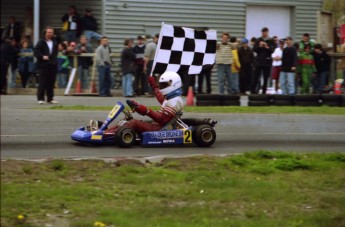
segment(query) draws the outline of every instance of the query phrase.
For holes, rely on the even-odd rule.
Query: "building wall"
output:
[[[188,27],[206,27],[217,30],[219,35],[224,31],[229,32],[232,36],[241,37],[245,36],[246,14],[246,7],[249,5],[286,6],[291,7],[291,35],[299,40],[303,33],[309,32],[313,38],[316,38],[317,28],[317,11],[322,9],[322,0],[292,0],[288,1],[282,0],[244,0],[240,1],[232,0],[206,0],[202,1],[196,0],[153,0],[149,1],[143,0],[131,0],[121,1],[105,0],[105,19],[104,23],[106,36],[110,37],[110,42],[115,49],[121,49],[124,38],[134,38],[140,34],[154,33],[159,30],[162,22],[175,25],[182,25]],[[258,36],[261,28],[258,28]],[[275,31],[271,31],[272,36]]]

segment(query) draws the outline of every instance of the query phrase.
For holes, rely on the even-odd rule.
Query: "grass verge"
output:
[[[75,161],[61,160],[53,160],[40,163],[10,160],[2,161],[1,170],[1,226],[69,226],[205,226],[345,226],[345,154],[335,153],[324,154],[318,153],[297,154],[293,153],[259,151],[226,157],[201,156],[175,159],[169,158],[155,164],[144,164],[135,160],[123,160],[113,163],[96,160]]]
[[[318,107],[311,107],[289,106],[271,106],[257,107],[235,106],[206,106],[208,107],[200,106],[201,107],[195,106],[186,106],[184,109],[185,112],[215,113],[256,113],[269,114],[267,113],[276,114],[318,114],[341,115],[345,115],[345,107],[330,107],[326,106]],[[112,108],[112,106],[86,106],[80,105],[70,106],[66,106],[58,105],[60,106],[55,106],[48,108],[54,110],[99,110],[110,111]],[[160,108],[157,106],[150,107],[155,110],[157,110]]]

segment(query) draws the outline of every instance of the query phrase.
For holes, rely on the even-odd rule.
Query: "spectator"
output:
[[[100,44],[96,50],[95,55],[96,53],[96,62],[98,70],[99,76],[99,88],[100,96],[103,97],[110,97],[112,96],[110,91],[111,81],[111,77],[110,73],[111,63],[110,55],[111,51],[109,46],[108,43],[108,38],[104,36],[100,40]]]
[[[250,41],[249,47],[252,49],[254,49],[255,44],[257,40],[257,38],[256,37],[252,37]],[[255,55],[257,54],[255,53],[254,53]]]
[[[19,57],[18,54],[20,51],[20,50],[15,39],[13,37],[11,40],[11,44],[12,46],[15,50],[16,54],[12,55],[11,68],[11,76],[9,81],[9,85],[7,85],[11,88],[16,88],[16,82],[18,66],[18,61]]]
[[[38,102],[40,104],[44,104],[44,97],[46,92],[47,98],[47,103],[55,104],[59,103],[54,99],[54,87],[56,78],[57,70],[57,60],[58,50],[56,41],[53,39],[54,35],[54,29],[51,27],[47,27],[45,30],[43,39],[39,40],[34,49],[34,55],[37,59],[36,66],[38,70],[39,78],[39,82],[37,94]]]
[[[26,88],[28,79],[33,72],[34,70],[34,60],[33,56],[20,56],[19,59],[19,73],[21,77],[21,81],[23,89],[24,88]],[[25,39],[25,40],[22,41],[21,46],[20,53],[23,54],[33,54],[33,49],[29,47],[29,41]]]
[[[85,14],[81,19],[81,23],[82,27],[84,30],[84,35],[86,36],[87,40],[87,42],[90,42],[92,38],[95,38],[97,41],[103,36],[95,31],[97,31],[97,23],[96,19],[92,16],[92,12],[91,8],[86,8],[85,10]]]
[[[144,95],[146,89],[145,86],[147,87],[148,85],[147,81],[147,77],[144,72],[144,64],[145,48],[144,39],[140,34],[137,38],[137,43],[134,47],[133,50],[136,55],[136,58],[135,62],[136,68],[134,84],[134,90],[137,95]]]
[[[284,39],[280,39],[279,41],[279,45],[272,54],[272,60],[273,58],[272,67],[272,80],[274,80],[274,85],[275,93],[277,93],[279,88],[279,77],[281,70],[283,49],[284,49],[285,41]]]
[[[67,46],[63,43],[60,43],[58,46],[58,64],[57,77],[58,87],[61,88],[66,88],[68,75],[70,62],[68,57],[65,55]]]
[[[133,97],[133,88],[132,83],[134,74],[136,71],[136,64],[135,66],[136,55],[133,50],[132,45],[133,47],[133,40],[131,39],[126,39],[124,42],[125,47],[123,49],[121,55],[121,66],[123,75],[122,84],[123,89],[123,93],[125,97]]]
[[[311,55],[311,48],[309,45],[305,45],[304,47],[304,51],[300,54],[299,59],[299,63],[301,71],[302,85],[301,93],[304,94],[309,94],[310,92],[310,85],[312,77],[312,76],[316,76],[315,75],[316,70],[315,63],[312,53]]]
[[[152,76],[151,73],[154,59],[158,41],[159,37],[159,34],[156,34],[152,40],[150,35],[147,36],[148,42],[145,49],[144,58],[144,65],[143,69],[147,76]],[[148,84],[145,83],[144,86],[144,94],[148,94]],[[155,77],[155,81],[159,79]]]
[[[238,52],[237,48],[238,48],[237,38],[235,37],[231,37],[230,39],[230,43],[232,47],[233,64],[231,66],[231,94],[238,94],[240,93],[239,88],[239,73],[241,66],[239,59]]]
[[[5,27],[3,32],[2,37],[3,40],[7,38],[12,39],[14,39],[16,43],[20,43],[22,31],[22,27],[20,22],[16,21],[16,19],[14,16],[10,16],[12,17],[9,17],[9,22],[7,26]]]
[[[313,42],[310,38],[310,37],[309,33],[304,33],[302,39],[299,44],[299,51],[302,52],[303,52],[304,49],[306,45],[309,45],[310,47],[310,53],[313,53],[315,44],[315,42]]]
[[[241,67],[240,70],[240,82],[239,80],[240,88],[240,92],[243,94],[250,90],[251,79],[252,75],[253,67],[254,56],[253,51],[249,48],[248,43],[248,39],[244,38],[241,41],[242,44],[238,51],[239,59]]]
[[[341,68],[343,71],[343,85],[345,85],[345,58],[342,58],[341,61]],[[343,43],[341,46],[341,52],[344,53],[345,53],[345,40],[344,38]]]
[[[211,85],[211,78],[212,68],[206,68],[208,69],[203,69],[198,76],[198,92],[199,94],[203,94],[203,81],[205,77],[206,83],[206,92],[207,94],[211,94],[212,90]]]
[[[223,33],[221,37],[221,43],[217,44],[216,59],[217,67],[217,71],[219,88],[219,92],[220,94],[224,94],[224,85],[225,87],[224,79],[226,79],[227,83],[227,90],[230,95],[231,91],[231,65],[233,62],[233,58],[231,44],[230,46],[229,41],[230,35],[227,33]]]
[[[267,84],[270,74],[272,63],[272,59],[271,55],[274,51],[275,47],[273,40],[269,37],[268,32],[269,32],[268,28],[264,27],[261,31],[262,33],[262,37],[258,38],[255,44],[254,48],[254,52],[257,54],[256,59],[256,67],[254,73],[254,75],[251,88],[251,92],[252,94],[256,94],[258,93],[258,89],[260,83],[259,80],[261,76],[261,74],[263,75],[263,79],[262,94],[266,94]]]
[[[93,63],[92,57],[78,57],[78,75],[80,80],[82,84],[82,88],[84,89],[88,89],[89,85],[89,79],[90,81],[89,74],[89,69],[90,67]],[[92,47],[88,42],[86,36],[82,35],[80,38],[80,43],[78,44],[76,49],[75,52],[79,54],[88,53],[92,53],[94,52]]]
[[[316,76],[314,79],[314,84],[313,82],[314,88],[313,87],[314,93],[321,94],[324,87],[328,84],[328,80],[330,72],[330,57],[323,49],[321,45],[322,44],[315,44],[314,49],[314,53],[313,55],[315,63],[316,69]]]
[[[273,36],[273,41],[276,49],[277,48],[281,45],[279,45],[279,40],[277,36]]]
[[[280,86],[283,95],[294,95],[295,93],[295,73],[297,65],[298,60],[297,53],[296,49],[293,46],[293,41],[291,37],[287,37],[286,40],[286,46],[283,50],[282,59],[281,71],[280,76]]]
[[[64,28],[66,25],[65,38],[68,42],[76,41],[78,36],[79,36],[81,28],[80,17],[75,6],[74,5],[70,5],[67,13],[63,15],[61,19],[64,24]]]
[[[18,52],[17,51],[11,44],[11,40],[8,38],[7,38],[2,42],[1,43],[1,95],[6,95],[7,93],[7,77],[8,69],[12,61],[13,57],[13,56],[17,55]]]
[[[151,41],[151,36],[147,36],[148,40],[148,42],[146,46],[144,56],[145,54],[144,61],[144,72],[146,72],[148,77],[149,76],[151,75],[152,66],[155,55],[156,50],[159,37],[159,34],[156,34]]]
[[[25,15],[24,24],[22,35],[22,39],[27,39],[29,42],[29,47],[31,46],[33,37],[33,12],[31,7],[26,7],[25,11]]]

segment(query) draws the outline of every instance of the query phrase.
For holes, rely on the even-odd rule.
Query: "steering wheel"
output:
[[[127,110],[125,109],[124,108],[122,112],[125,114],[126,118],[126,120],[130,120],[134,118],[132,117],[131,113]]]

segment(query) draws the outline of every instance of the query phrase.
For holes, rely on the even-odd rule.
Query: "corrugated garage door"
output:
[[[249,39],[253,37],[261,37],[261,29],[264,27],[268,27],[270,31],[270,37],[277,36],[281,39],[294,34],[290,34],[291,28],[291,7],[271,6],[255,6],[249,5],[247,6],[246,23],[246,37]]]

